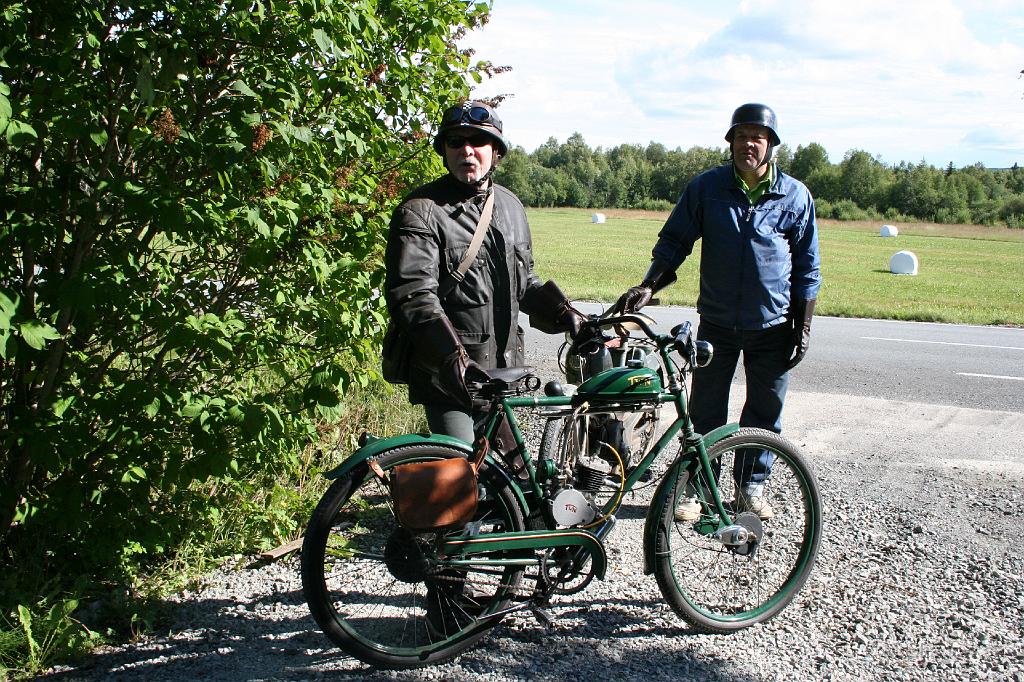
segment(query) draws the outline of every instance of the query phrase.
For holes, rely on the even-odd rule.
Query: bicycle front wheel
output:
[[[501,616],[490,617],[507,607],[523,573],[522,562],[501,560],[511,557],[489,557],[493,561],[451,568],[437,552],[441,539],[439,533],[412,533],[401,526],[394,515],[388,487],[363,465],[335,481],[324,495],[309,522],[302,549],[301,567],[304,595],[317,624],[332,641],[349,654],[369,664],[397,669],[430,665],[452,658],[473,645]],[[479,507],[471,522],[453,534],[517,531],[524,530],[523,516],[506,476],[486,464],[479,469]],[[376,461],[386,472],[399,464],[465,456],[454,448],[424,444],[398,448],[380,456]]]
[[[821,536],[821,503],[814,474],[796,447],[778,434],[761,429],[745,428],[711,446],[708,451],[720,495],[733,517],[733,532],[724,532],[710,495],[710,487],[695,462],[684,463],[673,493],[663,497],[663,508],[656,512],[660,521],[656,538],[655,571],[660,590],[673,609],[700,632],[730,633],[774,617],[791,602],[811,574]],[[700,512],[688,514],[676,511],[700,507]],[[738,543],[741,537],[757,538]]]

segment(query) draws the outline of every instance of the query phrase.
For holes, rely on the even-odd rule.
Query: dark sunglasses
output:
[[[474,106],[467,109],[460,106],[456,106],[448,109],[443,118],[442,124],[446,125],[458,122],[466,121],[478,124],[492,123],[492,117],[489,110],[480,106]]]
[[[481,133],[470,136],[450,136],[445,138],[445,145],[451,149],[459,149],[468,144],[474,147],[481,147],[491,143],[493,139],[489,135]]]

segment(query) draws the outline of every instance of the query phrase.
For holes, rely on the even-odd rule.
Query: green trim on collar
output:
[[[757,202],[770,187],[774,182],[776,178],[776,168],[775,163],[770,163],[768,172],[753,188],[749,188],[734,166],[733,165],[734,176],[740,189],[746,193],[751,204],[756,204]]]

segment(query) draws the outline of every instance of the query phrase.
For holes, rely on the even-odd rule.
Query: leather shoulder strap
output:
[[[443,280],[438,287],[438,296],[443,299],[462,281],[470,268],[482,244],[492,217],[495,192],[492,188],[486,199],[472,240],[465,256],[455,271],[451,273],[449,277]]]

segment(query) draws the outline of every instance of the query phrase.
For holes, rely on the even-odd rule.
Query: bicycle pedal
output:
[[[531,611],[540,625],[546,629],[552,628],[554,623],[554,618],[545,610],[533,604]]]

